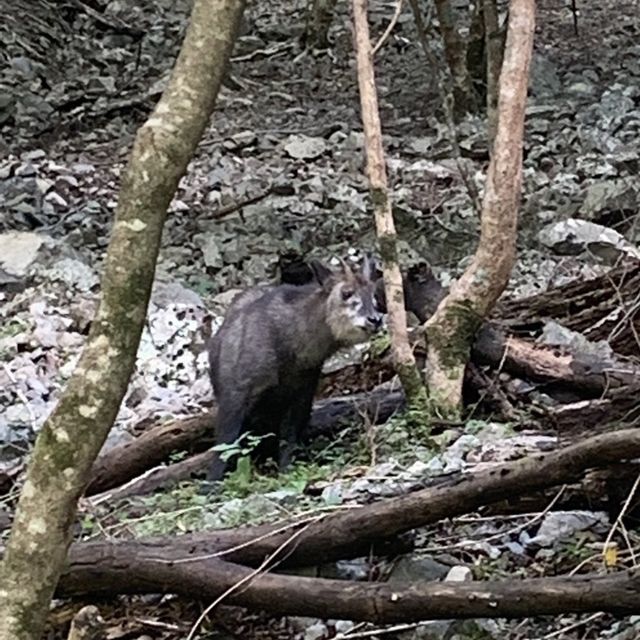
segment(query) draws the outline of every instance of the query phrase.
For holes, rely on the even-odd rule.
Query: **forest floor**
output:
[[[180,44],[189,10],[186,0],[159,0],[55,3],[0,0],[0,41],[0,238],[0,472],[19,466],[73,370],[95,309],[100,273],[118,195],[119,182],[135,132],[157,101]],[[362,130],[347,5],[339,4],[328,51],[308,51],[299,43],[305,24],[304,2],[251,2],[233,58],[230,82],[221,91],[214,116],[171,206],[158,265],[157,281],[131,387],[106,447],[126,441],[144,420],[197,414],[212,404],[204,344],[207,318],[217,324],[236,289],[276,277],[277,256],[289,249],[325,259],[358,255],[376,245],[363,165]],[[626,254],[637,257],[640,150],[640,10],[635,0],[606,1],[582,8],[575,28],[569,2],[540,0],[527,116],[518,261],[506,296],[519,297],[603,273]],[[280,519],[293,512],[396,495],[426,477],[513,458],[556,441],[555,435],[531,426],[528,415],[517,425],[482,415],[440,436],[441,454],[414,444],[401,415],[365,434],[346,429],[336,441],[318,443],[313,460],[279,477],[232,477],[216,499],[198,494],[196,482],[117,504],[82,502],[78,539],[171,534]],[[469,117],[457,127],[462,159],[456,164],[434,79],[420,47],[407,6],[375,61],[384,137],[403,265],[427,259],[444,286],[461,273],[477,241],[478,218],[460,170],[482,190],[488,159],[484,116]],[[402,580],[443,579],[452,567],[467,566],[475,578],[560,575],[595,556],[611,525],[605,512],[578,511],[490,518],[474,515],[420,531],[423,543],[415,555],[378,564],[376,574]],[[607,638],[622,640],[640,635],[638,620],[601,615],[446,623],[380,634],[386,638]],[[140,597],[99,604],[111,639],[184,638],[204,605],[170,597]],[[322,638],[372,629],[309,619],[280,619],[223,606],[199,638]],[[372,569],[364,559],[327,568],[339,577],[366,578]],[[379,36],[393,13],[392,2],[371,4],[372,31]],[[50,638],[61,637],[73,606],[63,603],[52,615]],[[15,492],[0,501],[0,522],[10,519]]]

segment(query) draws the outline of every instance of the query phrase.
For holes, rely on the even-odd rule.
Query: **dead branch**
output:
[[[269,525],[186,535],[176,538],[113,542],[97,542],[74,544],[70,550],[67,576],[105,556],[117,560],[120,554],[134,552],[141,558],[155,558],[167,562],[216,555],[233,562],[257,566],[286,540],[289,535],[302,524],[307,528],[292,548],[288,548],[282,566],[304,566],[368,555],[373,544],[376,553],[381,553],[379,543],[419,527],[471,512],[481,507],[512,499],[516,496],[579,480],[588,469],[603,469],[609,465],[640,456],[640,430],[628,429],[585,439],[579,443],[551,452],[544,452],[513,462],[498,465],[473,474],[458,474],[435,480],[438,484],[414,493],[330,515],[311,524],[304,522],[279,528]]]
[[[212,413],[172,420],[147,429],[142,435],[133,440],[113,448],[99,457],[92,470],[92,479],[85,492],[85,496],[91,496],[112,490],[140,476],[150,469],[166,461],[171,454],[189,449],[202,453],[212,445],[217,408],[213,406]],[[363,413],[376,424],[386,421],[394,412],[402,407],[404,400],[401,393],[379,389],[371,392],[321,400],[315,403],[309,426],[309,438],[334,434],[340,424],[361,421]],[[123,497],[134,494],[139,495],[187,478],[200,472],[207,459],[207,455],[199,455],[195,459],[190,459],[156,470],[151,474],[139,478],[139,482],[129,484],[122,492],[113,492],[113,497]]]
[[[133,594],[138,593],[174,593],[200,599],[216,599],[226,592],[230,592],[224,603],[269,611],[272,615],[296,615],[368,621],[380,624],[451,618],[505,618],[578,612],[606,611],[620,615],[635,613],[640,607],[640,576],[637,571],[621,572],[615,575],[458,583],[420,583],[407,586],[350,582],[346,581],[267,574],[253,576],[249,568],[216,559],[208,559],[193,563],[172,564],[128,554],[119,556],[117,562],[109,558],[98,559],[62,580],[58,592],[60,596]],[[237,584],[243,584],[243,589],[233,590]]]
[[[90,496],[119,486],[138,476],[147,470],[165,461],[172,452],[183,450],[209,432],[213,435],[213,426],[215,422],[216,409],[214,408],[211,414],[203,414],[184,419],[175,419],[150,429],[135,439],[118,446],[99,456],[92,468],[91,479],[85,491],[85,495]]]

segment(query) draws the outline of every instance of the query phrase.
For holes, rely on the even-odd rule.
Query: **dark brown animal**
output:
[[[422,324],[434,313],[439,304],[447,294],[447,290],[434,275],[429,265],[425,262],[421,262],[409,268],[403,279],[403,285],[405,305],[405,310],[412,312]],[[376,283],[375,295],[377,306],[382,312],[386,312],[386,300],[383,281],[380,277]]]
[[[272,433],[272,437],[263,438],[255,453],[257,461],[275,457],[281,469],[286,467],[307,426],[313,398],[325,360],[340,348],[365,341],[382,326],[382,316],[375,304],[371,265],[367,260],[361,273],[355,274],[344,264],[340,273],[333,273],[321,264],[312,264],[313,281],[298,286],[290,284],[272,285],[251,288],[239,295],[232,303],[219,330],[209,343],[209,354],[211,378],[218,406],[217,444],[231,444],[247,431],[262,436]],[[217,455],[208,475],[210,480],[220,480],[226,469],[226,463]]]

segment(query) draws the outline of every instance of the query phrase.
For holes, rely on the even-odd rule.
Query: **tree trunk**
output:
[[[477,107],[466,59],[466,46],[455,24],[454,11],[451,5],[451,0],[434,0],[442,37],[445,56],[452,78],[453,90],[453,113],[456,120],[462,119],[465,114],[475,111]]]
[[[101,302],[80,361],[59,402],[42,429],[35,444],[0,571],[0,640],[38,640],[67,552],[78,499],[86,485],[94,461],[114,421],[132,373],[146,313],[166,211],[211,114],[243,9],[243,0],[196,0],[183,45],[167,88],[152,115],[138,132],[123,181],[102,282]]]
[[[337,0],[310,0],[310,6],[307,17],[307,25],[305,31],[305,44],[321,49],[325,49],[329,47],[328,35],[332,22]]]
[[[394,367],[400,379],[409,405],[418,408],[426,408],[426,392],[409,345],[402,276],[398,261],[397,236],[389,197],[380,119],[367,14],[367,0],[354,0],[353,7],[358,80],[361,103],[361,113],[365,137],[365,148],[367,160],[367,170],[373,204],[377,236],[383,262],[383,273],[388,321]]]
[[[460,409],[463,375],[473,338],[483,318],[488,315],[507,283],[515,257],[518,206],[520,194],[522,166],[522,140],[528,81],[528,73],[533,43],[535,0],[512,0],[505,58],[500,82],[499,122],[494,153],[488,171],[484,195],[479,246],[471,264],[459,280],[453,285],[449,294],[425,325],[428,344],[427,373],[428,384],[435,410],[458,414]]]
[[[467,37],[466,56],[466,62],[472,85],[474,92],[474,96],[478,104],[478,109],[486,97],[486,64],[485,27],[484,8],[482,2],[476,2],[474,6],[469,28],[469,33]]]
[[[489,149],[491,154],[497,128],[499,80],[503,57],[503,42],[499,24],[496,0],[483,0],[484,33],[485,39],[486,63],[486,90],[487,112],[487,125]]]

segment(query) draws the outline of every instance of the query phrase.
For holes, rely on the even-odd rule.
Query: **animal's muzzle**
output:
[[[368,329],[374,332],[379,330],[382,326],[383,322],[383,318],[382,315],[375,314],[377,315],[372,315],[367,317],[367,325]]]

